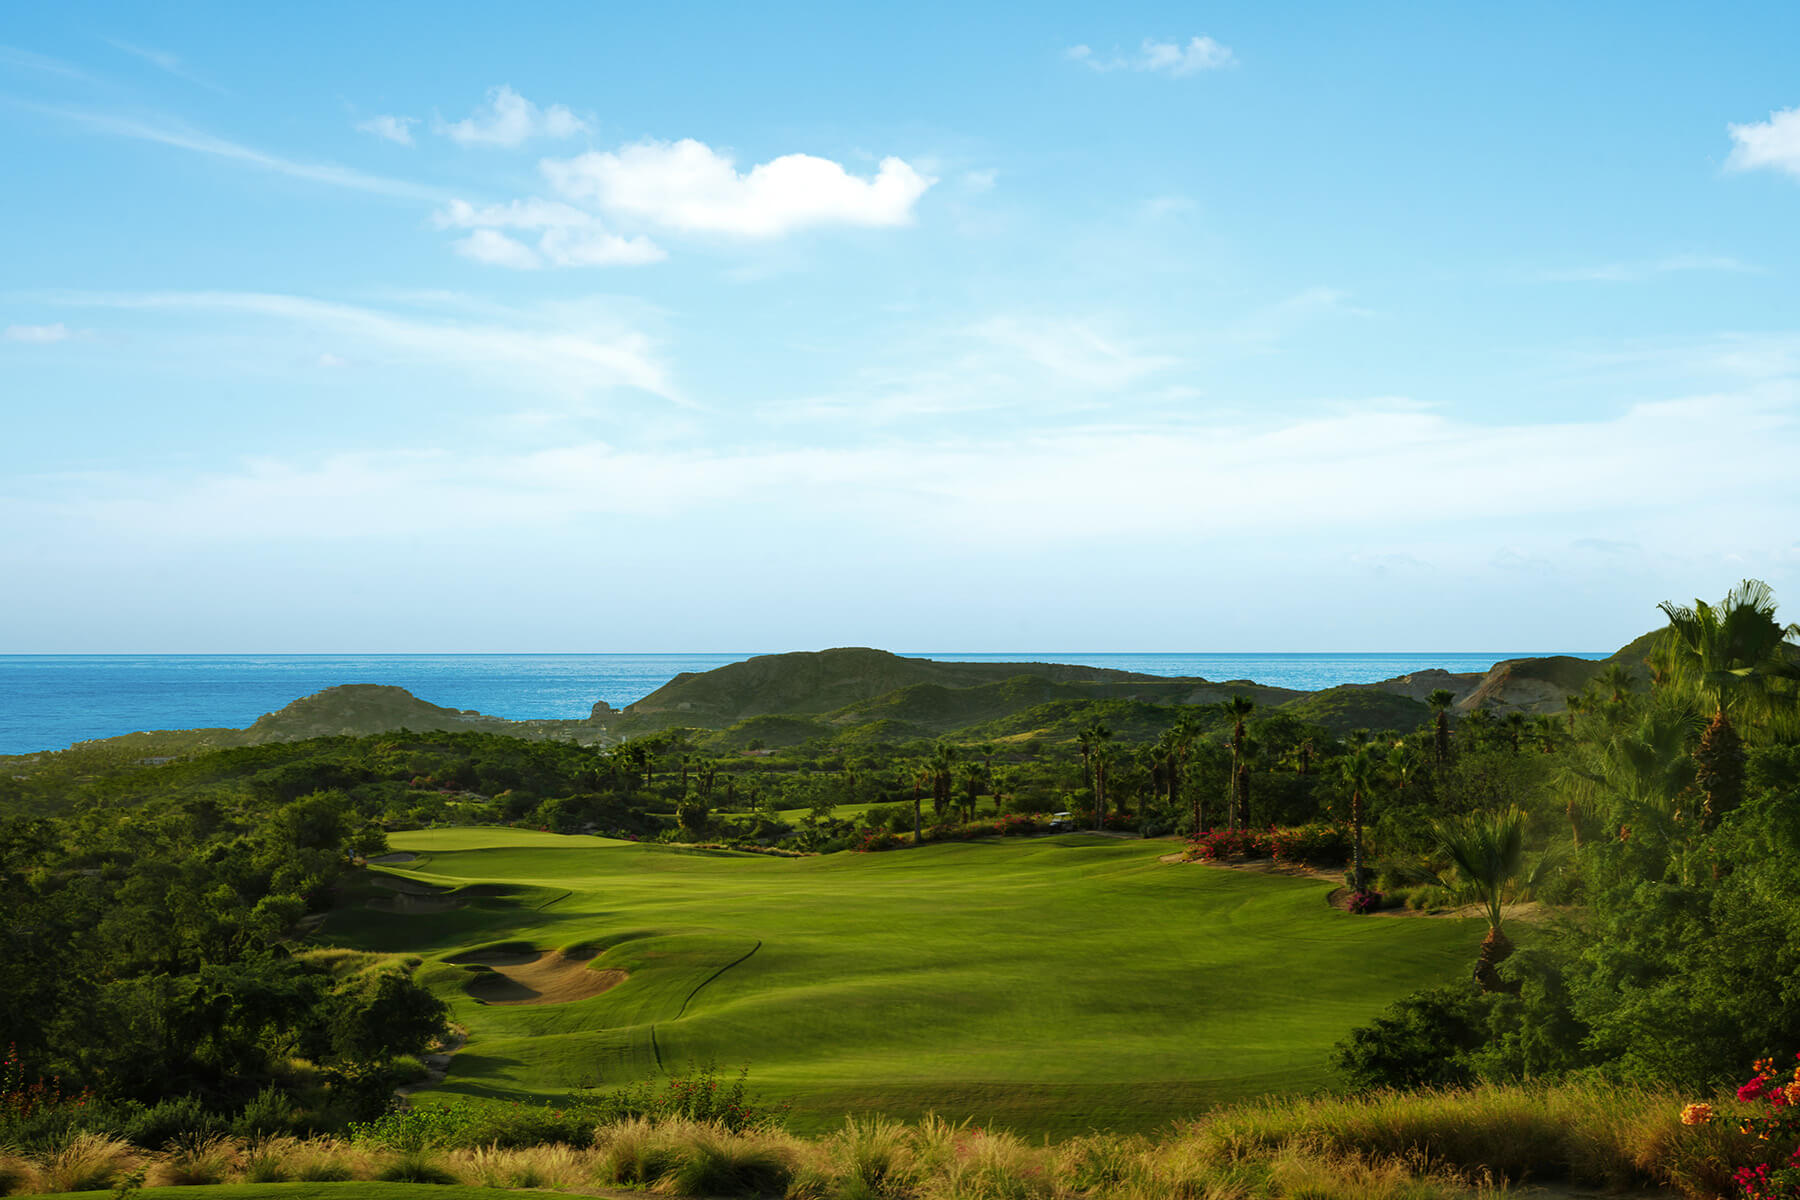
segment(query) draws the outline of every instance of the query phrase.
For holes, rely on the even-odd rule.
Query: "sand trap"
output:
[[[406,863],[416,861],[419,856],[411,852],[392,852],[377,857],[366,859],[369,863],[382,865]]]
[[[381,873],[375,873],[370,876],[369,881],[375,887],[412,896],[426,896],[439,895],[451,890],[445,887],[417,880]]]
[[[601,994],[629,978],[627,972],[615,969],[593,970],[587,965],[593,954],[566,955],[560,952],[505,948],[474,953],[452,960],[454,965],[488,967],[465,985],[466,992],[483,1003],[501,1005],[539,1005],[569,1003]]]
[[[451,911],[465,906],[467,901],[446,896],[398,893],[391,898],[369,900],[366,907],[380,912],[415,915]]]

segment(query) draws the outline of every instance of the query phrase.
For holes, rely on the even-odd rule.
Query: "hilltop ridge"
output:
[[[905,656],[864,646],[762,655],[699,673],[685,672],[621,710],[597,700],[587,718],[517,720],[441,706],[392,685],[352,684],[325,688],[260,717],[248,727],[144,732],[82,745],[110,744],[154,754],[396,730],[477,732],[601,745],[678,726],[710,731],[723,745],[784,744],[823,738],[862,744],[951,736],[1067,738],[1080,725],[1101,718],[1147,729],[1168,725],[1182,707],[1213,704],[1244,694],[1264,710],[1283,710],[1337,734],[1356,728],[1405,728],[1424,720],[1426,696],[1440,687],[1452,692],[1456,709],[1560,713],[1568,697],[1610,665],[1623,665],[1640,680],[1649,677],[1643,659],[1655,634],[1646,634],[1601,661],[1554,655],[1503,660],[1484,673],[1427,669],[1375,683],[1346,685],[1310,692],[1236,680],[1160,676],[1103,667],[1047,662],[957,662]]]

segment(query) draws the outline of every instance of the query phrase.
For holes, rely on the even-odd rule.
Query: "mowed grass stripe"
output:
[[[845,1111],[947,1112],[1049,1132],[1158,1125],[1227,1098],[1324,1086],[1329,1046],[1396,998],[1420,986],[1465,976],[1482,932],[1478,922],[1351,917],[1327,907],[1321,882],[1158,862],[1170,844],[1081,836],[950,844],[892,853],[788,859],[482,828],[394,834],[394,849],[430,855],[407,875],[456,888],[498,885],[535,889],[434,914],[394,914],[347,906],[327,921],[325,936],[358,948],[419,953],[440,961],[494,941],[521,941],[543,949],[598,948],[593,968],[627,970],[629,979],[601,995],[564,1005],[481,1006],[463,992],[464,967],[435,966],[426,972],[472,1036],[452,1068],[446,1091],[508,1096],[555,1096],[580,1083],[621,1084],[656,1073],[650,1026],[665,1067],[705,1061],[749,1065],[757,1089],[793,1103],[799,1128],[834,1124]],[[568,894],[545,908],[529,907],[536,888]]]

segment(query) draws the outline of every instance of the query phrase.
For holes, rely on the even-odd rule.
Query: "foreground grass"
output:
[[[147,1155],[115,1140],[82,1134],[60,1149],[30,1158],[0,1155],[0,1194],[103,1189],[133,1178],[150,1186],[212,1184],[195,1195],[335,1200],[339,1197],[427,1195],[446,1200],[504,1187],[576,1191],[626,1187],[685,1197],[766,1197],[776,1200],[1424,1200],[1475,1197],[1547,1183],[1632,1192],[1663,1191],[1703,1200],[1730,1192],[1730,1171],[1768,1149],[1739,1134],[1730,1119],[1695,1128],[1680,1125],[1681,1095],[1589,1084],[1550,1088],[1498,1087],[1459,1092],[1269,1101],[1233,1106],[1157,1137],[1096,1133],[1055,1143],[931,1117],[907,1125],[884,1117],[852,1118],[826,1135],[806,1139],[776,1128],[733,1132],[689,1121],[632,1121],[598,1128],[587,1146],[423,1148],[405,1151],[327,1140],[206,1141]],[[155,1194],[187,1195],[188,1187]]]
[[[793,1127],[820,1132],[849,1114],[951,1114],[1035,1134],[1154,1129],[1229,1100],[1322,1087],[1329,1047],[1399,996],[1466,972],[1482,932],[1478,922],[1369,920],[1331,910],[1321,882],[1160,863],[1170,844],[1080,836],[928,846],[901,852],[785,859],[485,827],[394,834],[393,848],[420,856],[387,873],[446,890],[442,909],[400,913],[352,898],[326,921],[323,940],[356,949],[424,955],[423,979],[446,999],[469,1035],[442,1091],[480,1097],[554,1099],[585,1083],[608,1087],[661,1076],[694,1061],[748,1066],[763,1097],[793,1104]],[[456,959],[494,945],[595,954],[588,966],[629,972],[627,981],[593,998],[555,1005],[484,1006],[464,990],[475,974]]]

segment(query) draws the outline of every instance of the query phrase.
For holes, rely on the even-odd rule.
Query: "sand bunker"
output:
[[[488,967],[464,986],[468,994],[486,1004],[509,1005],[536,1005],[568,1003],[601,994],[629,978],[627,972],[615,969],[597,970],[588,968],[592,953],[567,955],[561,952],[506,948],[474,953],[453,960],[454,965]]]
[[[367,907],[379,912],[415,915],[450,911],[464,907],[467,901],[447,896],[428,894],[423,895],[400,892],[389,898],[372,899],[367,902]]]
[[[409,878],[382,873],[372,873],[369,878],[369,883],[375,887],[407,895],[420,896],[438,895],[451,890],[443,886]]]
[[[393,893],[391,897],[378,898],[367,901],[367,906],[375,911],[413,915],[443,912],[463,907],[468,902],[459,895],[452,896],[450,889],[421,881],[380,873],[372,873],[369,880],[374,887]]]

